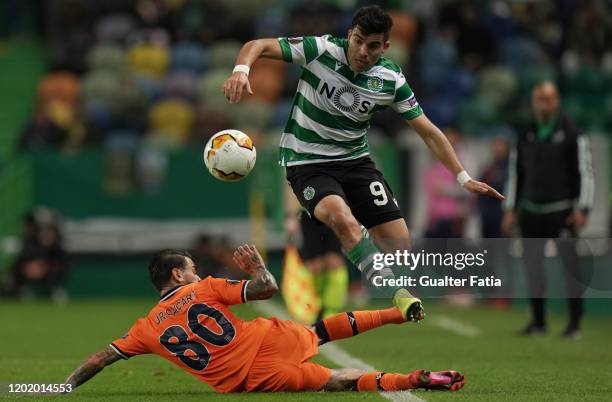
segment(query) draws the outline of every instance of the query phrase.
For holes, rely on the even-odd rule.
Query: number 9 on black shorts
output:
[[[328,162],[287,167],[287,179],[302,206],[314,217],[314,210],[319,201],[326,196],[333,194],[342,197],[349,206],[356,219],[367,229],[402,217],[401,212],[390,188],[370,157],[366,156],[355,160]]]

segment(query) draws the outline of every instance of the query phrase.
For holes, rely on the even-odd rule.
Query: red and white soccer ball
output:
[[[203,155],[204,163],[211,174],[216,178],[223,181],[230,182],[241,180],[248,175],[255,165],[256,159],[256,149],[250,137],[241,131],[232,129],[227,129],[214,134],[208,141],[205,147]]]

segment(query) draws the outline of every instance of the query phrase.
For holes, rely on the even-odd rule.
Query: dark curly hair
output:
[[[384,35],[385,42],[389,37],[389,33],[393,24],[391,17],[378,5],[360,7],[355,13],[352,20],[351,29],[353,29],[357,26],[359,26],[360,30],[366,35],[381,33]]]
[[[159,252],[154,255],[148,267],[149,274],[151,281],[156,289],[159,291],[168,283],[172,274],[172,269],[177,267],[182,269],[186,268],[186,258],[194,259],[188,251],[166,249]]]

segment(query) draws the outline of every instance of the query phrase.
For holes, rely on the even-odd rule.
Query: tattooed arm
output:
[[[252,245],[242,245],[234,253],[234,260],[241,269],[251,275],[252,279],[248,284],[246,290],[246,296],[247,300],[261,300],[268,299],[278,292],[278,287],[274,277],[266,268],[262,258],[256,248]]]
[[[87,381],[101,371],[106,366],[111,364],[120,359],[120,356],[109,346],[103,350],[92,355],[84,362],[66,379],[65,383],[72,385],[73,389]]]

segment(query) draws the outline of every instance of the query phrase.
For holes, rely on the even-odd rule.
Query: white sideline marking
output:
[[[353,356],[333,343],[328,343],[320,347],[320,354],[341,367],[353,368],[365,371],[378,371],[373,367],[360,359]],[[254,308],[267,315],[278,317],[280,319],[287,320],[291,319],[286,310],[274,303],[266,300],[266,301],[249,302]],[[425,400],[418,397],[409,391],[398,391],[394,392],[379,392],[380,396],[395,402],[425,402]]]
[[[440,328],[459,335],[469,337],[474,337],[479,336],[480,332],[477,328],[473,326],[459,321],[445,315],[436,314],[436,315],[428,317],[427,319],[431,324]]]

